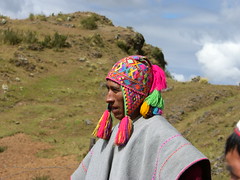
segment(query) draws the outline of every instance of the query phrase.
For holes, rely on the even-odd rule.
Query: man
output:
[[[166,80],[164,72],[160,67],[151,64],[149,60],[145,57],[136,55],[127,57],[122,59],[115,64],[106,77],[108,93],[107,92],[106,100],[108,107],[101,118],[93,134],[100,138],[83,160],[78,168],[71,176],[72,180],[80,179],[93,180],[146,180],[150,179],[155,180],[157,179],[170,180],[174,179],[205,180],[211,179],[209,160],[189,142],[172,126],[161,116],[164,106],[164,102],[161,94],[161,90],[166,88]],[[112,128],[112,123],[111,112],[116,119],[120,120],[119,124]]]
[[[229,171],[230,175],[232,180],[239,180],[240,178],[240,121],[239,121],[236,126],[233,133],[229,136],[226,142],[225,151],[225,157],[227,170]]]

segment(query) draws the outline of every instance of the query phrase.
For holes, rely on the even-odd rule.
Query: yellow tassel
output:
[[[102,116],[98,122],[96,127],[93,132],[92,135],[97,137],[97,133],[100,126],[100,123],[102,119],[103,115]]]
[[[149,113],[150,106],[148,105],[146,101],[144,101],[141,107],[140,112],[144,118],[145,116],[146,118],[148,111]]]
[[[112,119],[109,111],[107,109],[103,114],[98,123],[95,129],[92,134],[97,137],[104,139],[108,139],[111,133],[112,125]]]

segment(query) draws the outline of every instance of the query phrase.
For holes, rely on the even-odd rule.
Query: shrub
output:
[[[5,43],[9,43],[11,45],[15,45],[20,43],[21,41],[22,43],[22,39],[20,34],[17,30],[16,32],[11,29],[6,29],[8,30],[4,30],[3,33],[3,42]]]
[[[29,14],[29,18],[32,22],[35,18],[35,17],[33,13],[31,13]]]
[[[47,21],[47,19],[46,15],[42,14],[40,14],[36,16],[36,18],[42,21]]]
[[[52,47],[60,48],[65,47],[67,46],[66,42],[67,38],[67,36],[61,35],[56,32],[54,35],[54,38],[52,40]]]
[[[51,48],[52,47],[51,43],[51,39],[50,35],[45,35],[44,39],[41,43],[44,47]]]
[[[29,44],[38,42],[38,39],[36,35],[36,32],[28,31],[24,34],[23,40],[24,42],[29,43]]]
[[[95,34],[90,38],[90,42],[94,45],[95,45],[99,47],[104,47],[104,43],[102,38],[100,34]]]
[[[201,77],[199,81],[199,83],[206,84],[208,84],[209,83],[207,78],[205,78]]]
[[[123,50],[123,51],[128,53],[129,48],[126,43],[125,41],[120,40],[119,39],[116,43],[119,48]]]
[[[45,35],[44,39],[41,43],[42,46],[49,48],[54,48],[52,47],[58,48],[69,47],[69,44],[65,41],[67,40],[67,36],[64,35],[60,35],[60,34],[56,32],[52,38],[51,37],[50,35]]]
[[[159,47],[155,47],[151,50],[151,54],[154,59],[156,59],[156,64],[160,66],[164,69],[165,69],[165,67],[167,64],[164,58],[164,54],[162,53],[161,49],[157,48]]]
[[[153,58],[157,59],[161,60],[159,59],[164,59],[162,51],[157,47],[155,47],[152,49],[151,56],[152,54]]]
[[[0,153],[4,152],[7,148],[6,146],[0,146]]]
[[[129,26],[126,27],[126,28],[132,31],[134,31],[133,27]]]
[[[98,21],[98,17],[95,15],[93,15],[84,19],[80,22],[83,28],[91,30],[97,29],[98,27],[99,26],[95,23]]]
[[[60,12],[60,13],[57,14],[56,19],[58,22],[62,22],[67,20],[68,16],[69,15],[64,14]]]

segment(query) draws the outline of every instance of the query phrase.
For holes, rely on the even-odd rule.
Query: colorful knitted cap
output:
[[[107,80],[111,80],[121,85],[123,89],[125,101],[125,115],[131,116],[134,111],[139,107],[142,102],[148,95],[153,81],[153,77],[152,68],[150,63],[146,57],[142,56],[130,56],[122,59],[115,64],[108,74],[106,78]]]
[[[156,65],[152,65],[148,59],[144,56],[137,55],[133,56],[126,57],[120,60],[115,64],[107,75],[106,79],[113,81],[121,85],[123,93],[124,101],[125,113],[125,117],[121,121],[119,127],[118,132],[115,138],[115,145],[125,145],[130,137],[132,132],[132,126],[131,115],[141,106],[140,112],[145,118],[150,115],[157,114],[161,114],[164,107],[164,102],[161,95],[161,90],[166,88],[166,80],[164,71],[160,67]],[[111,115],[109,110],[106,110],[100,121],[93,134],[100,138],[107,139],[110,137],[109,130],[104,129],[110,126],[112,120]]]

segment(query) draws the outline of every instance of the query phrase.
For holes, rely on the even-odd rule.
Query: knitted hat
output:
[[[125,113],[125,117],[121,120],[117,134],[115,138],[115,145],[125,145],[130,137],[132,132],[132,122],[130,118],[133,114],[137,108],[141,106],[140,113],[146,118],[150,114],[161,114],[164,107],[164,102],[161,96],[161,90],[166,88],[166,80],[164,71],[160,67],[156,65],[152,65],[148,59],[144,56],[135,55],[123,58],[116,63],[107,75],[106,79],[113,81],[121,86],[123,92]],[[93,133],[97,137],[105,139],[109,139],[111,132],[112,125],[111,124],[112,120],[109,108],[104,113],[97,126]]]

